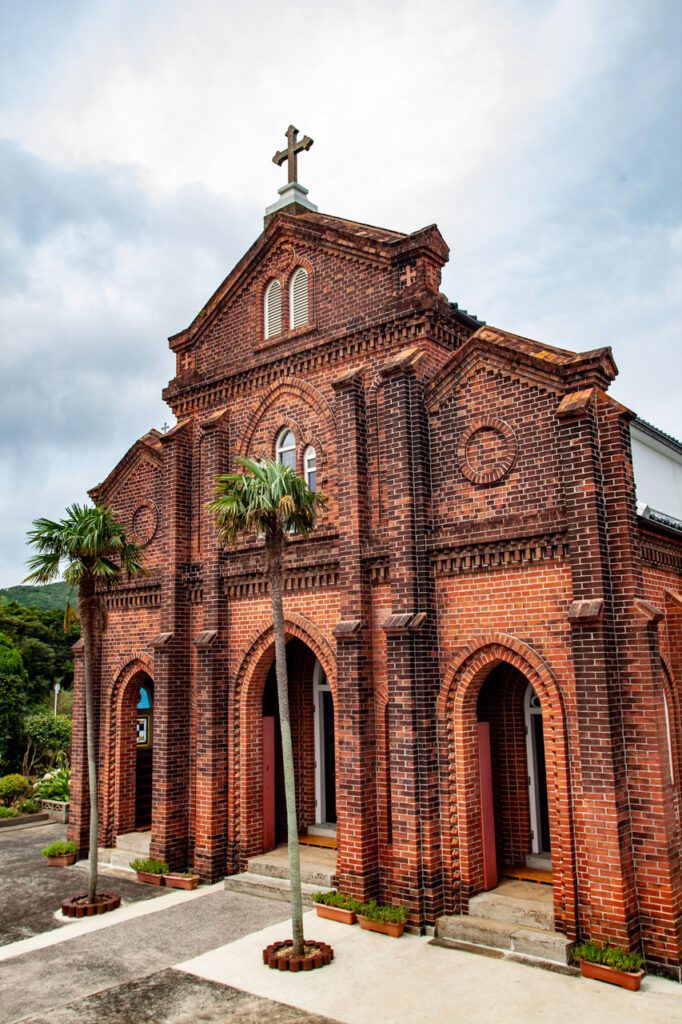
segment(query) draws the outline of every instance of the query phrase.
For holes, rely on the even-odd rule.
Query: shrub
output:
[[[38,801],[31,797],[20,801],[15,805],[18,811],[23,814],[33,814],[40,811],[40,805]]]
[[[6,805],[10,804],[19,797],[20,797],[29,789],[29,781],[25,776],[17,774],[9,774],[0,779],[0,802]]]
[[[599,945],[594,940],[577,945],[571,951],[572,958],[575,962],[584,961],[604,965],[624,972],[635,973],[643,970],[643,958],[638,952],[629,952],[623,948],[609,945]]]
[[[130,866],[133,870],[153,874],[165,874],[169,873],[169,866],[166,862],[162,862],[153,858],[137,858],[130,862]]]
[[[0,806],[0,819],[18,817],[18,811],[12,807]]]
[[[78,848],[76,843],[71,841],[55,841],[47,846],[41,851],[43,856],[58,856],[77,852]]]
[[[28,680],[20,652],[8,636],[0,631],[0,771],[19,767],[21,759],[22,721],[25,705],[25,697]]]
[[[28,775],[36,765],[45,764],[52,767],[61,755],[68,755],[71,745],[72,725],[70,719],[63,715],[55,715],[49,710],[37,710],[24,717],[24,729],[27,746],[23,761],[24,770]]]
[[[65,767],[58,768],[44,774],[38,781],[34,789],[34,796],[40,799],[64,801],[69,801],[70,797],[70,769]]]
[[[348,911],[362,911],[362,905],[360,901],[336,891],[327,893],[319,892],[313,893],[312,898],[313,902]]]
[[[407,919],[409,912],[407,908],[401,906],[385,905],[378,904],[376,900],[372,899],[368,903],[363,905],[360,911],[361,915],[374,921],[382,923],[393,923],[398,924],[403,922]]]

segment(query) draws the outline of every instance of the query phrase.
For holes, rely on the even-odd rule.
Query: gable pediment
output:
[[[477,330],[467,341],[456,350],[429,382],[426,389],[426,404],[430,412],[435,412],[462,380],[482,366],[488,366],[498,372],[505,372],[515,379],[562,393],[569,388],[595,386],[605,390],[618,373],[609,347],[578,353],[550,346],[485,325]]]
[[[153,428],[149,433],[136,441],[109,474],[104,481],[92,488],[88,492],[93,501],[108,503],[113,495],[121,489],[131,477],[137,469],[146,464],[153,470],[157,472],[161,471],[163,458],[161,439],[161,433]]]

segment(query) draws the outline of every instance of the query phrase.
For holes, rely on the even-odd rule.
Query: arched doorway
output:
[[[297,820],[299,832],[303,833],[317,824],[336,824],[336,810],[334,708],[331,688],[321,664],[307,645],[297,638],[290,638],[286,645],[289,697],[297,804]],[[265,679],[262,698],[262,737],[263,853],[288,839],[275,664],[274,660]]]
[[[139,831],[151,829],[152,803],[153,725],[152,684],[148,676],[140,680],[136,722],[136,760],[135,783],[135,830]]]
[[[134,667],[127,680],[122,681],[116,704],[116,787],[115,834],[120,835],[136,831],[145,831],[151,829],[154,723],[153,706],[154,700],[152,679],[146,671]]]
[[[539,699],[525,675],[510,664],[502,663],[491,670],[481,685],[476,707],[479,760],[482,844],[484,863],[484,889],[496,888],[499,876],[525,877],[543,873],[550,880],[550,812],[548,799],[542,713]]]

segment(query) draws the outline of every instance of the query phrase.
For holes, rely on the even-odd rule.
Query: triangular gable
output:
[[[236,298],[258,272],[260,266],[276,248],[295,242],[305,242],[336,251],[341,255],[376,264],[387,263],[405,259],[409,254],[430,253],[430,258],[441,266],[448,260],[449,250],[435,224],[410,234],[406,234],[322,214],[310,212],[294,215],[283,210],[272,216],[263,232],[214,293],[187,329],[169,338],[170,348],[174,351],[182,350],[200,338],[213,322],[218,312]]]
[[[157,429],[152,429],[145,435],[137,440],[109,474],[105,480],[88,491],[91,498],[96,502],[106,501],[107,497],[123,484],[134,470],[141,460],[147,461],[154,469],[160,470],[162,466],[162,445],[160,440],[163,435]]]
[[[437,409],[445,395],[449,394],[456,380],[479,362],[490,362],[540,385],[563,391],[569,388],[595,386],[605,391],[618,372],[609,347],[578,353],[561,349],[485,325],[477,330],[467,341],[456,350],[428,383],[426,391],[427,406],[431,412]]]

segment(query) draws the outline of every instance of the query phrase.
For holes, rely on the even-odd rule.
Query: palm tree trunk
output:
[[[94,699],[94,667],[96,602],[94,582],[83,578],[80,587],[78,603],[84,646],[84,665],[86,704],[86,726],[88,769],[88,778],[90,801],[88,888],[88,902],[94,904],[97,886],[98,848],[98,809],[97,770],[95,746]]]
[[[303,955],[304,941],[303,930],[301,880],[293,754],[289,706],[282,591],[281,544],[274,542],[269,548],[268,573],[273,613],[276,662],[276,672],[281,734],[286,801],[293,947],[293,956]]]

